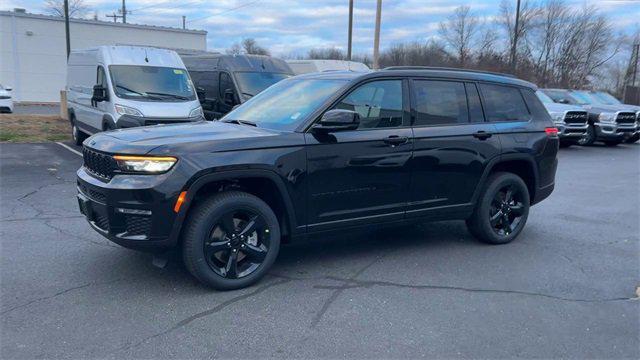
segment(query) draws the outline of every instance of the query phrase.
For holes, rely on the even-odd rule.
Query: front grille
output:
[[[117,166],[115,161],[111,155],[104,154],[87,148],[88,147],[83,147],[83,153],[84,165],[87,170],[91,173],[99,177],[104,179],[109,180],[113,177],[114,171]]]
[[[102,215],[95,213],[94,214],[94,222],[96,226],[105,231],[109,231],[109,220],[107,216]]]
[[[79,181],[78,180],[77,185],[78,187],[81,192],[92,199],[102,203],[106,203],[106,195],[99,191],[89,188],[83,184]]]
[[[569,111],[571,112],[567,112],[564,119],[565,123],[570,124],[586,124],[587,122],[588,116],[587,112],[575,111]]]
[[[634,124],[636,120],[636,116],[635,113],[629,112],[622,112],[624,113],[619,113],[616,119],[616,122],[620,124]]]
[[[185,123],[192,122],[187,120],[169,119],[159,120],[151,119],[147,119],[149,120],[145,120],[145,126],[150,126],[162,124],[174,124]]]
[[[126,227],[127,235],[130,236],[137,236],[142,235],[147,236],[150,230],[151,224],[151,218],[144,216],[139,216],[127,215],[125,218]]]

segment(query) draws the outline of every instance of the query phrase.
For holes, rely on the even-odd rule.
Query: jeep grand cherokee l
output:
[[[512,242],[523,229],[531,206],[550,196],[554,186],[559,141],[555,127],[535,93],[535,85],[511,77],[476,72],[439,69],[396,68],[369,73],[339,72],[314,73],[287,79],[273,85],[217,121],[138,128],[96,134],[84,142],[84,165],[77,171],[79,207],[94,229],[112,241],[128,248],[157,252],[181,246],[186,268],[203,283],[218,289],[233,289],[248,286],[264,276],[276,259],[281,243],[305,239],[309,234],[330,231],[350,231],[357,227],[452,219],[465,220],[471,233],[480,240],[494,245]]]

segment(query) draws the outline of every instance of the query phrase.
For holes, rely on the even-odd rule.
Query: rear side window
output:
[[[424,80],[414,80],[413,85],[415,97],[415,105],[416,113],[415,126],[441,125],[452,124],[469,123],[469,118],[467,101],[464,84],[460,82]]]
[[[521,89],[521,92],[525,100],[528,107],[536,120],[550,120],[550,117],[546,109],[538,97],[533,90],[527,89]]]
[[[509,121],[529,121],[531,116],[520,92],[518,88],[514,87],[490,84],[480,84],[480,88],[484,101],[485,115],[488,121],[492,122]]]
[[[360,123],[358,130],[364,129],[397,127],[402,126],[403,120],[403,99],[402,80],[381,80],[366,83],[358,87],[343,99],[335,108],[353,111],[359,113]]]

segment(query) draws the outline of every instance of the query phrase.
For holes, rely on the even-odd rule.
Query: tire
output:
[[[478,240],[490,244],[505,244],[511,242],[520,234],[527,220],[530,206],[530,199],[527,186],[521,178],[513,173],[499,172],[491,175],[487,180],[481,193],[473,213],[466,223],[469,230]],[[507,205],[500,203],[509,195],[505,189],[511,189],[511,202]],[[506,225],[507,221],[511,230],[507,230]],[[496,203],[501,204],[495,207]]]
[[[627,143],[634,143],[640,140],[640,133],[637,133],[632,136],[628,138],[623,142]]]
[[[578,144],[582,146],[588,146],[593,145],[594,141],[595,143],[596,137],[595,128],[593,124],[589,124],[587,128],[586,135],[579,140],[578,139]]]
[[[619,145],[622,141],[620,140],[618,141],[603,141],[606,146],[611,147]]]
[[[278,255],[280,243],[280,229],[277,217],[269,206],[256,196],[241,191],[229,191],[216,194],[208,198],[191,210],[187,219],[183,236],[183,260],[190,273],[203,284],[218,290],[231,290],[247,287],[257,282],[268,272]],[[248,226],[255,215],[255,230],[242,235],[241,228]],[[259,260],[259,264],[254,263],[254,258]],[[229,223],[229,213],[232,219]]]
[[[75,117],[71,117],[71,132],[73,143],[78,146],[82,146],[83,141],[89,136],[83,132],[77,127]]]

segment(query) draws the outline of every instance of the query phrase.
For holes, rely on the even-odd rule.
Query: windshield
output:
[[[565,90],[545,90],[544,93],[554,100],[554,102],[562,103],[563,100],[566,100],[568,104],[579,105],[585,105],[587,104],[578,99],[572,96]]]
[[[292,79],[282,81],[268,88],[225,116],[220,120],[225,121],[235,120],[252,122],[257,126],[271,129],[292,131],[297,127],[314,111],[325,101],[347,83],[341,80],[300,80]]]
[[[589,104],[598,103],[598,101],[593,99],[587,92],[581,91],[575,91],[571,92],[571,95],[583,104]]]
[[[604,92],[598,92],[593,94],[593,96],[597,98],[600,102],[609,105],[616,105],[621,104],[621,102],[613,96],[608,93]]]
[[[235,75],[242,93],[250,96],[254,96],[270,86],[286,78],[290,77],[290,75],[281,73],[248,72],[237,72]]]
[[[549,104],[554,102],[549,96],[542,92],[543,91],[538,90],[537,92],[536,90],[536,94],[541,101],[541,102]]]
[[[117,96],[121,98],[154,101],[190,101],[195,100],[195,93],[190,79],[185,69],[151,66],[125,65],[111,65],[109,68],[114,89]]]

